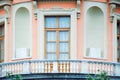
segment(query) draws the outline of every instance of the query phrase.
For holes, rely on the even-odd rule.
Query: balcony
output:
[[[94,61],[78,60],[32,60],[28,61],[21,61],[17,62],[3,63],[0,64],[0,77],[1,75],[0,80],[5,80],[2,78],[5,78],[7,72],[12,73],[12,75],[19,74],[27,76],[27,78],[29,77],[30,79],[27,80],[30,80],[31,78],[33,76],[35,78],[40,78],[40,75],[44,76],[41,78],[45,78],[46,76],[49,78],[51,77],[48,77],[50,74],[53,78],[53,76],[55,77],[58,73],[60,78],[61,75],[61,77],[65,76],[66,78],[69,77],[73,77],[78,78],[76,77],[80,78],[82,76],[78,76],[80,75],[85,76],[83,77],[87,77],[83,74],[95,74],[100,72],[98,71],[105,71],[107,72],[109,76],[113,77],[115,76],[120,78],[119,75],[120,77],[120,64],[118,63],[102,62]],[[37,77],[36,76],[37,74],[39,76]],[[70,75],[65,75],[68,74]],[[36,75],[34,76],[32,75]],[[83,78],[82,80],[84,80]],[[113,80],[115,80],[114,78]]]

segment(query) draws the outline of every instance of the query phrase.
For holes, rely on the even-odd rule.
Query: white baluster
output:
[[[92,73],[92,63],[89,63],[90,67],[90,72],[88,73]]]
[[[65,72],[69,73],[69,62],[67,62],[66,70],[68,70]]]
[[[60,62],[60,73],[62,73],[62,62]]]
[[[49,74],[50,72],[50,62],[46,63],[48,64],[47,68],[48,67],[47,69]]]
[[[96,69],[95,73],[99,74],[97,73],[100,73],[98,71],[99,67],[98,69],[98,63],[96,63],[95,67],[96,65]]]
[[[30,70],[30,66],[29,62],[24,62],[23,65],[23,73],[25,74],[29,74],[30,72],[29,68]]]
[[[63,62],[64,64],[64,68],[63,66],[64,70],[63,68],[65,74],[66,70],[66,64],[67,63]]]
[[[44,65],[45,65],[43,61],[41,64],[41,72],[44,73]]]
[[[40,62],[38,62],[37,67],[38,65],[38,69],[37,70],[39,74],[40,71]]]
[[[88,62],[83,62],[81,63],[82,67],[81,65],[82,70],[81,68],[81,73],[88,73]]]
[[[53,71],[51,72],[55,73],[58,73],[58,63],[57,62],[53,62]]]
[[[71,74],[73,72],[72,68],[73,70],[73,62],[70,62],[70,70]]]

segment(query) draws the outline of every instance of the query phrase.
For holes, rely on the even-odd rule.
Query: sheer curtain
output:
[[[70,17],[60,17],[59,20],[59,28],[69,28],[70,26]]]
[[[59,44],[60,58],[61,59],[68,59],[68,31],[60,31],[59,34],[60,41]]]
[[[49,17],[45,18],[46,20],[46,28],[55,28],[56,26],[56,17]]]
[[[47,59],[56,59],[56,32],[54,31],[48,31],[47,34]]]

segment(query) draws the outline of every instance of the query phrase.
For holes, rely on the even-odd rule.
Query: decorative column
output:
[[[9,13],[10,9],[10,5],[5,5],[4,8],[5,12],[6,10],[5,21],[5,26],[4,24],[5,28],[5,33],[4,33],[5,35],[5,39],[4,44],[5,42],[4,47],[4,62],[7,62],[7,58],[8,50],[8,45],[7,47],[8,43],[8,27],[10,16],[10,11]]]

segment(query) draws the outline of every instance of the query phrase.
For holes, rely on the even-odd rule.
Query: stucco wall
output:
[[[90,1],[98,3],[105,4],[106,6],[106,10],[103,12],[106,12],[106,20],[108,21],[104,22],[107,24],[106,27],[107,28],[106,33],[106,40],[107,40],[106,44],[107,52],[104,54],[107,54],[107,58],[103,60],[110,61],[112,61],[113,56],[112,45],[112,23],[110,21],[110,8],[109,4],[107,0],[81,0],[80,9],[80,18],[77,18],[77,27],[76,25],[77,29],[76,31],[77,35],[77,59],[86,59],[93,60],[92,58],[88,58],[84,57],[84,31],[85,23],[84,25],[85,13],[85,1]],[[11,61],[12,60],[13,50],[12,52],[13,46],[12,48],[13,44],[13,18],[14,20],[13,15],[14,14],[13,7],[14,5],[19,6],[20,4],[24,4],[24,2],[27,3],[31,2],[31,19],[32,19],[31,23],[31,27],[32,31],[31,34],[32,40],[31,40],[32,45],[31,49],[32,47],[32,53],[31,51],[32,57],[28,59],[38,59],[38,48],[39,50],[38,45],[38,27],[39,23],[37,18],[37,20],[35,19],[34,10],[33,1],[31,0],[13,0],[13,4],[11,8],[10,9],[10,21],[8,25],[8,61]],[[71,9],[69,8],[75,9],[77,7],[77,3],[75,2],[47,2],[49,3],[45,2],[39,2],[38,5],[38,9],[45,9],[58,8]],[[0,15],[5,13],[4,11],[0,11]],[[115,11],[119,13],[119,9],[115,10]],[[93,59],[96,60],[102,60],[100,59]]]

